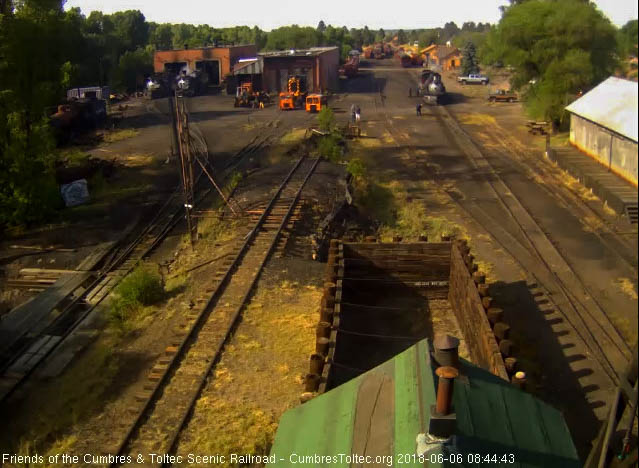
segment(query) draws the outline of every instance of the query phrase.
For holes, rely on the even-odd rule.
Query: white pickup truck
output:
[[[457,78],[457,81],[463,85],[468,84],[478,84],[487,85],[489,82],[489,78],[485,76],[476,74],[471,74],[467,76],[461,76]]]

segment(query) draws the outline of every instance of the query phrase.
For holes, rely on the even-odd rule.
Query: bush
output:
[[[339,144],[339,136],[331,135],[321,137],[318,146],[318,151],[320,155],[325,158],[334,163],[336,163],[340,161],[342,157],[342,152],[341,148]]]
[[[348,163],[346,169],[349,174],[356,180],[360,180],[364,178],[366,174],[366,168],[363,162],[360,158],[352,158]]]
[[[229,184],[229,187],[231,190],[236,188],[243,178],[243,174],[242,173],[238,171],[234,171],[231,176]]]
[[[162,279],[157,269],[147,265],[143,265],[138,267],[123,279],[114,290],[114,297],[111,302],[110,319],[120,327],[126,328],[131,320],[135,320],[137,313],[142,307],[152,305],[160,301],[164,298],[164,291],[162,283]]]
[[[7,227],[27,225],[44,221],[52,215],[55,208],[61,205],[61,199],[55,179],[53,168],[54,154],[54,142],[47,122],[44,118],[34,123],[28,124],[27,114],[23,112],[10,112],[0,117],[0,231]],[[9,109],[0,97],[0,114]]]
[[[318,122],[320,130],[326,132],[331,132],[334,126],[335,120],[334,114],[331,108],[327,107],[323,107],[320,111],[318,115]]]

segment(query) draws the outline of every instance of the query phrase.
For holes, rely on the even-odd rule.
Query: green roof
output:
[[[342,467],[367,465],[345,455],[369,456],[368,466],[424,466],[423,460],[412,459],[417,449],[417,436],[428,432],[431,405],[435,403],[437,377],[431,364],[428,340],[423,340],[383,364],[287,412],[282,416],[271,452],[276,461],[275,466]],[[462,466],[479,466],[467,462],[473,453],[491,457],[492,466],[499,466],[504,455],[510,461],[500,465],[512,467],[581,467],[579,459],[563,417],[560,412],[507,382],[460,358],[460,376],[454,384],[453,409],[457,416],[456,435],[443,445],[435,443],[425,456],[428,466],[460,466],[459,463],[438,462],[452,454],[464,462]]]

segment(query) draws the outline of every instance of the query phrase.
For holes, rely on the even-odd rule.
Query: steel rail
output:
[[[576,305],[574,296],[552,268],[547,263],[524,229],[520,222],[505,202],[489,179],[485,178],[487,182],[495,193],[500,204],[509,213],[519,230],[534,250],[536,260],[553,277],[554,281],[579,320],[584,323],[584,326],[579,326],[573,322],[566,312],[561,308],[550,298],[548,293],[545,294],[553,304],[555,308],[569,324],[571,328],[583,342],[586,347],[594,354],[597,361],[606,375],[616,384],[619,378],[614,366],[607,356],[591,330],[585,325],[584,318]],[[443,194],[479,224],[491,232],[486,226],[484,220],[479,219],[446,191],[435,184],[436,190]],[[382,91],[378,89],[381,107],[375,97],[374,103],[376,111],[383,114],[387,129],[393,135],[394,130],[385,109]],[[450,126],[438,111],[433,111],[441,125],[454,133]],[[549,240],[538,224],[522,204],[513,196],[518,203],[523,208],[542,234]],[[508,187],[501,178],[486,161],[495,177]],[[504,232],[512,237],[512,241],[525,248],[520,242],[516,240],[505,228]],[[531,273],[538,283],[545,284],[545,282]],[[507,246],[498,241],[504,247],[517,259]],[[477,206],[486,216],[491,217],[481,207]],[[474,165],[473,158],[468,154],[469,161]],[[574,274],[574,269],[566,262],[568,266]],[[583,329],[590,339],[583,335]],[[582,309],[586,308],[580,303]]]
[[[81,294],[73,298],[71,302],[67,304],[60,314],[51,321],[43,331],[19,350],[2,365],[3,374],[9,369],[38,338],[47,335],[47,330],[54,329],[67,318],[74,308],[82,306],[86,299],[96,288],[100,286],[110,273],[117,270],[119,266],[129,259],[136,248],[144,243],[146,237],[155,229],[159,227],[160,231],[156,233],[149,244],[137,257],[131,266],[124,270],[109,287],[109,291],[115,287],[123,277],[135,268],[140,261],[149,255],[166,236],[181,220],[182,205],[175,206],[167,221],[163,225],[160,221],[171,208],[171,204],[178,203],[177,198],[182,190],[179,183],[143,229],[121,251],[118,243],[111,248],[111,254],[107,253],[104,257],[112,257],[97,271],[97,275]],[[60,340],[43,353],[35,364],[0,397],[0,402],[4,401],[12,395],[18,388],[22,386],[42,363],[57,350],[68,337],[108,295],[107,292],[95,302],[90,304],[86,310],[82,311],[70,325],[66,326],[63,333],[58,335]],[[202,179],[203,171],[200,171],[196,178],[196,188]],[[224,176],[228,177],[230,171],[225,171]]]
[[[217,301],[221,297],[232,277],[235,270],[244,258],[252,243],[269,216],[273,207],[293,176],[306,158],[304,154],[296,163],[288,174],[271,199],[267,207],[244,240],[238,253],[221,278],[207,302],[178,346],[176,351],[171,360],[156,383],[120,442],[114,453],[116,457],[124,454],[136,432],[151,413],[153,405],[160,397],[163,390],[182,362],[189,348],[197,339],[197,335],[213,311]],[[193,407],[206,383],[211,371],[219,361],[224,345],[228,340],[244,306],[275,246],[280,233],[286,225],[304,187],[318,163],[318,158],[314,163],[304,179],[280,224],[271,244],[247,291],[235,313],[225,334],[207,368],[200,378],[198,386],[192,395],[185,411],[180,418],[180,422],[170,437],[170,449],[173,450],[183,427],[186,423]],[[108,466],[114,467],[121,466],[120,462],[115,461]]]
[[[618,331],[598,302],[593,298],[594,304],[610,326],[619,336],[613,337],[603,326],[584,303],[580,300],[565,282],[549,264],[519,219],[505,201],[503,197],[495,187],[493,181],[489,178],[485,178],[503,207],[517,224],[520,232],[528,242],[536,254],[538,259],[552,275],[563,294],[570,304],[577,316],[583,321],[585,317],[579,312],[580,307],[599,328],[604,335],[617,349],[623,358],[627,358],[630,349],[620,336]],[[503,184],[509,191],[511,197],[529,218],[533,221],[534,225],[563,261],[584,291],[588,291],[582,280],[564,256],[554,245],[530,212],[513,193],[488,160],[484,157],[484,161],[492,176]],[[616,366],[611,362],[601,345],[584,321],[584,326],[597,349],[590,349],[599,355],[609,369],[604,369],[617,385],[620,374],[615,370]],[[454,119],[447,110],[442,109],[442,113],[447,114],[450,119]],[[474,164],[473,158],[469,157],[471,164]],[[574,328],[578,329],[575,324],[571,323]],[[472,141],[470,136],[466,135]]]

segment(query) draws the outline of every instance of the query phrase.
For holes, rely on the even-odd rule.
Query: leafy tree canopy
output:
[[[490,63],[500,61],[516,68],[512,83],[515,88],[523,88],[533,79],[537,84],[528,89],[528,109],[533,116],[550,119],[559,124],[564,118],[564,108],[578,91],[598,83],[613,73],[616,65],[616,32],[614,27],[593,4],[579,0],[529,0],[515,3],[507,8],[499,24],[489,35],[486,42],[485,60]]]
[[[474,74],[479,73],[479,67],[475,45],[471,42],[468,42],[464,48],[463,52],[462,63],[462,75],[467,76],[470,74]]]

